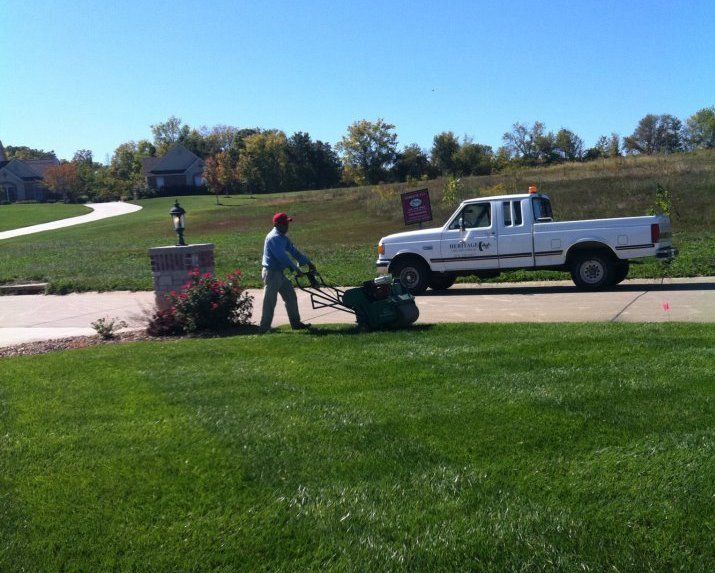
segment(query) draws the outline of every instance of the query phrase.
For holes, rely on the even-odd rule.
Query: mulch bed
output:
[[[115,345],[129,342],[146,341],[160,341],[179,340],[187,338],[216,338],[252,334],[258,334],[258,326],[249,325],[243,327],[217,332],[204,332],[181,336],[164,336],[160,337],[148,335],[144,330],[122,332],[110,339],[103,339],[98,336],[89,336],[71,337],[45,341],[30,342],[13,346],[0,348],[0,358],[47,354],[53,352],[86,348],[107,345]]]

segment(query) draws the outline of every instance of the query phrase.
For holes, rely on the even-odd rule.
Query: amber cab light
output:
[[[651,225],[651,243],[655,244],[659,242],[660,238],[660,229],[659,224],[656,223]]]
[[[379,243],[377,250],[379,255],[383,255],[385,254],[385,250],[384,245],[380,244]]]

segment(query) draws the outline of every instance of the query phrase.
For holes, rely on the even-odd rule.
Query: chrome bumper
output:
[[[376,262],[376,266],[378,275],[387,275],[390,262],[390,261],[379,260]]]
[[[656,251],[656,258],[660,260],[670,261],[677,257],[679,252],[677,248],[671,247],[666,247],[660,248]]]

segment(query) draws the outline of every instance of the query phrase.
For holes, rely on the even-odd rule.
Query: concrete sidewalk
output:
[[[611,291],[594,293],[577,291],[570,281],[561,281],[472,285],[460,284],[440,293],[429,292],[417,298],[421,323],[458,322],[660,322],[673,321],[696,322],[715,322],[715,276],[689,279],[644,280],[640,279],[629,280]],[[0,347],[32,341],[95,334],[90,323],[102,317],[123,319],[136,329],[144,324],[144,318],[153,309],[154,297],[152,292],[112,292],[75,294],[60,296],[29,295],[0,297]],[[351,315],[332,309],[312,310],[307,294],[298,291],[302,320],[316,324],[351,323],[355,320]],[[263,291],[249,290],[254,297],[254,322],[259,322]],[[289,323],[280,297],[273,322],[275,326]]]
[[[0,240],[57,229],[68,227],[126,214],[141,210],[142,206],[116,201],[118,202],[96,203],[89,203],[84,205],[90,208],[93,212],[83,215],[66,218],[41,224],[0,232]]]

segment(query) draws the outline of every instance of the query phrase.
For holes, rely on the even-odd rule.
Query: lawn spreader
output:
[[[393,329],[406,328],[416,321],[419,316],[419,311],[413,296],[403,288],[400,281],[388,275],[364,282],[362,286],[343,290],[327,283],[316,270],[295,278],[296,285],[300,290],[309,294],[313,310],[332,308],[355,315],[358,326],[370,329]]]

